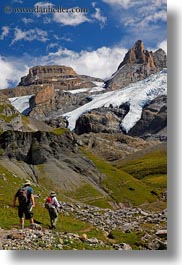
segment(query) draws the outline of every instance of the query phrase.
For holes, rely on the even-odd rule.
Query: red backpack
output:
[[[52,208],[53,207],[52,204],[52,198],[50,197],[49,196],[46,200],[45,204],[45,208],[48,209]]]

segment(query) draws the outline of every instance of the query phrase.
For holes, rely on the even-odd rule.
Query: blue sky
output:
[[[72,66],[78,73],[105,78],[111,75],[116,69],[118,65],[122,60],[125,53],[138,39],[143,39],[146,49],[154,50],[160,47],[166,50],[167,46],[167,21],[166,0],[101,0],[97,1],[77,0],[62,0],[38,1],[12,0],[0,4],[1,19],[0,24],[0,88],[10,87],[16,85],[22,76],[28,73],[28,69],[35,65],[58,64]],[[32,9],[33,12],[16,12],[17,9],[27,8]],[[77,12],[81,9],[87,12],[70,13],[72,8],[77,8]],[[46,8],[53,11],[48,13],[42,13]],[[69,8],[69,12],[65,12],[66,8]],[[54,11],[61,10],[61,12],[52,12]],[[35,12],[39,9],[40,12]]]

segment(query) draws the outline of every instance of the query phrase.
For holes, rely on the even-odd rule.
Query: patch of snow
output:
[[[23,113],[25,110],[29,109],[30,105],[29,107],[29,99],[33,96],[35,95],[27,95],[25,96],[17,97],[9,98],[9,100],[14,107],[21,113]]]
[[[104,85],[104,82],[93,82],[92,80],[92,84],[93,83],[98,87],[102,87],[103,89]]]
[[[64,90],[64,92],[74,94],[82,93],[86,92],[88,93],[99,92],[105,90],[103,87],[103,84],[105,83],[101,82],[103,83],[99,82],[93,82],[95,83],[99,83],[99,86],[94,87],[90,88],[83,88],[71,90]]]
[[[147,104],[151,102],[152,100],[158,96],[167,94],[167,69],[163,69],[162,71],[152,75],[145,79],[144,80],[133,83],[126,87],[115,91],[112,91],[101,94],[99,94],[92,96],[92,101],[70,112],[64,114],[69,124],[69,129],[74,130],[77,119],[84,113],[101,107],[108,107],[111,105],[114,107],[118,107],[123,104],[127,102],[130,107],[129,111],[122,121],[121,125],[123,129],[127,132],[132,128],[141,117],[143,107]]]

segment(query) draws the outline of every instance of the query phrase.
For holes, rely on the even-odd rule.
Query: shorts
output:
[[[33,213],[34,212],[30,211],[30,207],[26,207],[28,206],[24,207],[20,206],[18,208],[18,214],[19,218],[23,218],[25,214],[25,219],[27,219],[27,220],[32,218],[33,217]]]

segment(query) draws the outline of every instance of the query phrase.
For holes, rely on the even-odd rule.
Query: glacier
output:
[[[142,111],[145,105],[149,104],[152,100],[159,96],[167,94],[167,70],[166,68],[161,71],[152,75],[145,79],[131,84],[124,88],[118,90],[106,92],[101,94],[93,95],[91,96],[92,100],[88,103],[70,112],[61,115],[67,118],[68,124],[68,128],[73,131],[75,127],[77,119],[83,114],[89,111],[102,107],[106,108],[112,105],[114,107],[118,107],[125,103],[129,103],[129,111],[122,121],[121,124],[122,129],[126,131],[126,133],[132,128],[141,117]]]
[[[29,99],[33,96],[35,95],[25,95],[27,96],[15,97],[9,98],[9,100],[14,107],[21,113],[25,113],[27,109],[28,112],[30,106],[29,103]]]

